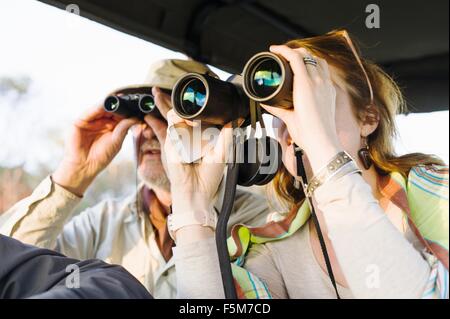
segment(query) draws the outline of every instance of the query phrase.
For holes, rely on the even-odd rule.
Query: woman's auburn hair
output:
[[[306,48],[311,54],[324,59],[337,70],[346,85],[346,89],[350,96],[354,113],[360,121],[379,121],[378,127],[368,138],[370,156],[378,173],[384,175],[394,172],[398,172],[407,177],[412,167],[419,165],[446,165],[437,156],[418,153],[413,153],[400,156],[395,155],[393,142],[397,134],[397,129],[395,123],[395,115],[408,112],[402,92],[394,80],[376,64],[366,59],[362,58],[357,45],[355,47],[371,82],[374,96],[374,103],[370,106],[370,94],[366,78],[343,34],[344,30],[336,30],[320,36],[289,41],[285,44],[291,48]],[[299,204],[304,198],[303,190],[296,189],[293,184],[294,180],[292,176],[283,165],[271,184],[276,196],[289,207]]]

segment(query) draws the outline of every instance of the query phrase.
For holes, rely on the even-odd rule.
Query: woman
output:
[[[288,60],[294,74],[293,109],[283,109],[272,106],[262,106],[277,118],[275,125],[278,129],[278,141],[282,145],[284,166],[273,183],[275,194],[290,206],[290,212],[276,215],[265,227],[247,228],[241,225],[236,226],[229,244],[230,252],[236,261],[233,271],[239,297],[310,298],[334,298],[337,294],[343,298],[399,298],[448,297],[448,282],[441,281],[448,271],[448,170],[438,158],[421,154],[395,156],[393,144],[395,133],[394,115],[404,110],[402,96],[395,82],[376,65],[360,58],[346,31],[337,31],[318,37],[292,41],[282,46],[272,46],[270,50]],[[211,223],[190,221],[172,228],[177,246],[174,250],[176,261],[179,297],[223,298],[223,291],[214,238],[214,227]],[[176,220],[191,215],[207,217],[211,207],[211,202],[222,176],[223,165],[206,163],[191,165],[180,164],[170,142],[166,142],[166,150],[169,157],[168,167],[174,201],[172,218]],[[310,211],[303,190],[297,188],[297,161],[294,149],[296,144],[303,150],[306,175],[309,181],[318,181],[317,187],[309,188],[328,254],[323,254],[319,234],[310,219]],[[216,151],[206,156],[217,159],[223,157],[223,152]],[[171,113],[168,119],[172,124],[183,121]],[[226,144],[225,132],[219,142]]]

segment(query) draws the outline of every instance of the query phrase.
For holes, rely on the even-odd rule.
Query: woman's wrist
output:
[[[214,209],[213,200],[211,197],[206,194],[198,193],[189,193],[178,191],[172,189],[172,212],[168,219],[169,234],[178,242],[186,244],[214,236],[214,231],[217,220],[217,215]]]
[[[175,240],[177,244],[188,244],[200,241],[214,237],[214,230],[210,227],[199,225],[190,225],[181,228],[177,230],[174,234]]]
[[[204,212],[211,211],[214,206],[212,202],[211,196],[207,194],[199,192],[186,192],[185,190],[172,188],[171,190],[172,198],[172,214],[182,214],[190,212]]]

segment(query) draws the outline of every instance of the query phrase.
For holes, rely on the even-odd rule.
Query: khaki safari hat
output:
[[[171,91],[179,78],[188,73],[195,73],[206,74],[218,78],[218,76],[209,68],[205,64],[192,60],[170,59],[166,59],[157,61],[150,65],[147,75],[142,84],[131,85],[117,89],[113,92],[121,92],[136,91],[150,89],[153,87],[157,87],[167,91]]]
[[[155,62],[150,66],[149,71],[146,78],[144,82],[147,85],[152,86],[159,87],[163,89],[172,90],[175,84],[180,77],[188,73],[195,73],[206,74],[217,78],[217,75],[209,69],[206,65],[196,61],[190,60],[169,59]]]

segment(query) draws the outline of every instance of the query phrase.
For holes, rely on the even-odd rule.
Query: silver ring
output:
[[[305,65],[308,64],[312,65],[316,67],[317,67],[318,63],[317,62],[314,58],[310,57],[303,57],[303,62],[304,60]]]

